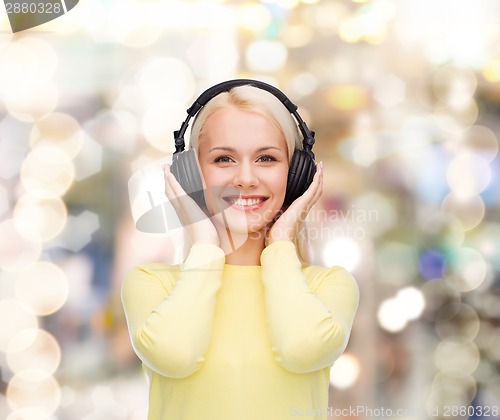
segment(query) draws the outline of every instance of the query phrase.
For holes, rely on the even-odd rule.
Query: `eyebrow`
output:
[[[231,147],[226,147],[222,146],[220,147],[215,147],[209,150],[209,152],[211,152],[219,150],[234,152],[237,150]],[[258,149],[257,148],[257,152],[261,152],[266,150],[273,149],[277,150],[281,152],[282,151],[280,148],[272,146],[265,146]]]

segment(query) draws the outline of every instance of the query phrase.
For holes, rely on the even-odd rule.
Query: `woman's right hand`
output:
[[[164,171],[165,185],[165,191],[166,195],[173,207],[182,225],[186,230],[191,239],[193,244],[212,244],[220,246],[220,239],[217,230],[212,222],[198,205],[185,191],[171,172],[169,163],[163,166]]]

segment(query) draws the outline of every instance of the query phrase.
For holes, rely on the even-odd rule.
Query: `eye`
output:
[[[220,156],[214,159],[214,162],[217,163],[228,163],[232,160],[231,159],[229,156],[223,155],[225,156]]]
[[[264,155],[259,158],[259,159],[264,162],[269,162],[276,161],[278,160],[274,157],[270,155]]]

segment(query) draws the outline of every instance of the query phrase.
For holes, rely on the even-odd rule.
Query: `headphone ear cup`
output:
[[[187,194],[203,209],[206,208],[206,205],[203,192],[203,184],[194,149],[190,149],[178,153],[174,153],[172,159],[171,171],[174,176]]]
[[[292,158],[288,174],[286,195],[284,202],[284,206],[288,206],[305,192],[311,184],[316,170],[316,166],[313,158],[305,151],[296,149]]]

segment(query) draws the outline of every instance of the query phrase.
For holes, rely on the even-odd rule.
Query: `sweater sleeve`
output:
[[[205,244],[198,244],[193,246],[185,262],[179,266],[171,266],[159,264],[151,264],[139,266],[131,270],[126,276],[122,286],[122,300],[132,344],[136,353],[145,366],[162,375],[175,378],[186,377],[197,371],[201,365],[210,340],[217,291],[220,287],[225,258],[223,250],[215,245]]]
[[[265,289],[265,301],[271,338],[275,360],[283,367],[292,373],[305,373],[331,366],[346,348],[359,300],[359,292],[357,284],[351,274],[341,267],[324,268],[320,267],[310,267],[309,273],[315,277],[309,285],[304,275],[293,243],[289,241],[276,241],[265,248],[261,255],[262,279]]]

